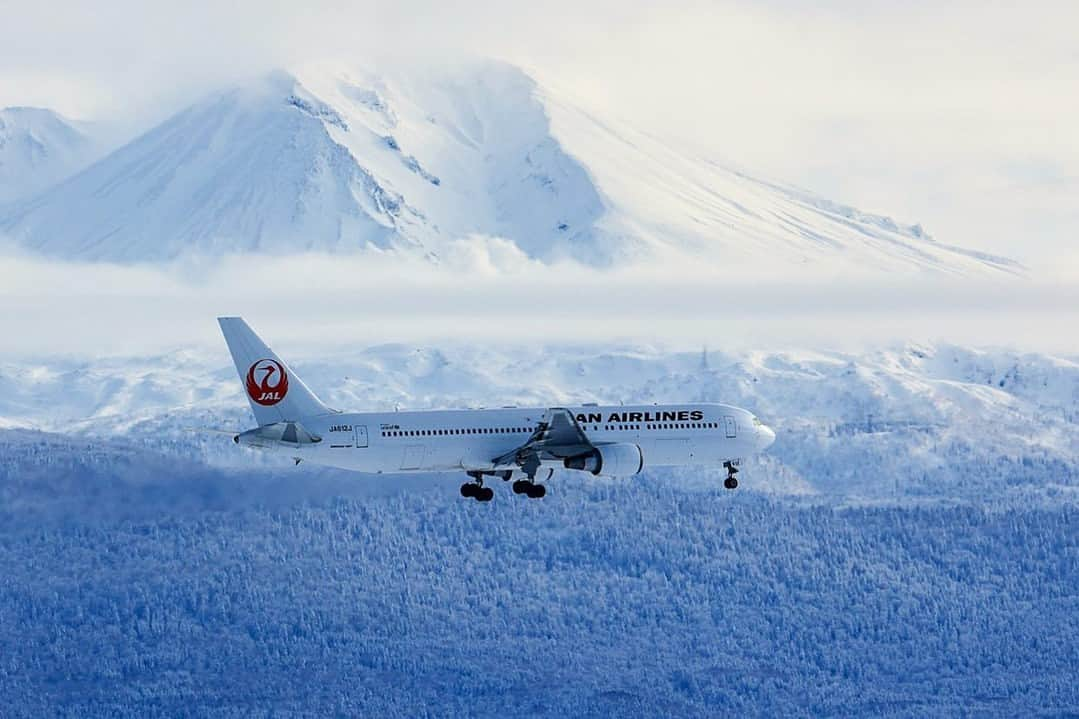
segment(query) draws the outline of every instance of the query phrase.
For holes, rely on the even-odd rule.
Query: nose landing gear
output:
[[[738,481],[735,475],[739,472],[738,468],[730,461],[725,461],[723,467],[728,470],[728,475],[724,482],[725,489],[732,490],[738,488]]]

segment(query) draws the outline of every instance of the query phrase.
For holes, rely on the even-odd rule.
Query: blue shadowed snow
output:
[[[1026,716],[1079,711],[1079,561],[1076,508],[901,506],[846,508],[708,489],[691,491],[660,475],[619,483],[563,477],[543,502],[530,502],[501,489],[490,506],[460,501],[453,477],[416,491],[371,495],[373,481],[308,470],[286,476],[278,469],[242,472],[178,463],[144,449],[5,431],[0,518],[0,703],[6,716],[302,715],[319,716],[479,716],[954,715]]]

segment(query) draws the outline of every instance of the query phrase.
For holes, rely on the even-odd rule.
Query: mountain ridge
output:
[[[856,353],[816,351],[688,353],[639,348],[549,346],[540,352],[493,346],[420,347],[401,345],[341,348],[294,359],[293,367],[330,407],[353,411],[513,405],[542,407],[589,402],[726,402],[752,409],[780,435],[773,449],[745,465],[755,488],[782,494],[816,493],[880,499],[1011,497],[1036,493],[1079,501],[1079,362],[1047,355],[970,349],[956,345],[906,345]],[[0,425],[143,443],[185,456],[243,465],[263,459],[239,452],[223,437],[191,433],[193,426],[240,431],[252,424],[234,371],[219,352],[185,351],[145,356],[0,363]],[[675,474],[718,487],[722,468],[702,467]]]
[[[47,108],[13,106],[0,109],[0,206],[24,199],[73,174],[89,164],[99,150],[99,145],[89,133],[90,127],[85,123],[74,122]]]
[[[937,242],[918,225],[903,224],[682,153],[654,137],[594,116],[513,65],[488,61],[453,70],[384,71],[321,64],[271,72],[257,81],[215,93],[183,110],[57,186],[0,212],[0,229],[34,252],[71,259],[143,262],[167,261],[195,251],[203,254],[392,251],[439,257],[453,242],[473,236],[499,237],[511,241],[529,257],[547,262],[569,259],[600,267],[647,260],[671,251],[714,263],[764,260],[800,264],[846,262],[855,267],[962,274],[1020,273],[1023,268],[1010,260]]]

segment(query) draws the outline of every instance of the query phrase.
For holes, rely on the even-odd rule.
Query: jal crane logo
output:
[[[251,400],[262,406],[272,406],[283,400],[288,390],[288,376],[281,363],[273,359],[262,359],[251,365],[246,376],[246,390]]]

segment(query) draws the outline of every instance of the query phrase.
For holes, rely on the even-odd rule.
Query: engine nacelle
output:
[[[618,478],[634,476],[642,471],[644,462],[642,449],[637,445],[628,443],[620,443],[598,446],[589,454],[566,459],[564,463],[565,468],[589,472],[594,475]]]

